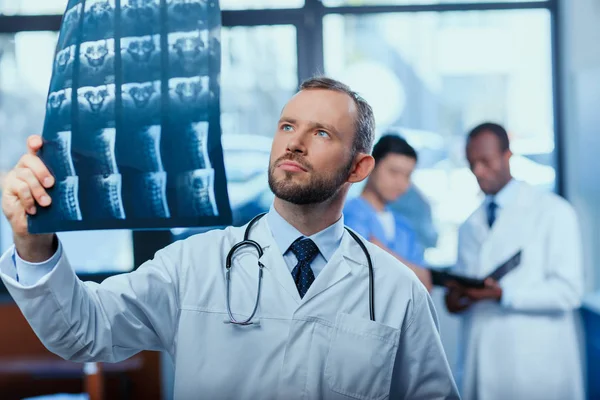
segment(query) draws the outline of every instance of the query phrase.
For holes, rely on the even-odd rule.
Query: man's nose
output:
[[[482,168],[481,164],[478,163],[473,166],[472,171],[475,176],[475,177],[480,178],[483,176],[483,166]]]
[[[291,134],[288,141],[287,145],[287,149],[289,152],[300,153],[306,153],[306,148],[307,150],[306,144],[307,138],[305,133],[301,131],[298,131]]]

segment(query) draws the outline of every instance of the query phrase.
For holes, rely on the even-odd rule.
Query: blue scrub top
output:
[[[391,210],[394,216],[395,222],[395,238],[391,241],[386,238],[384,229],[377,216],[377,211],[370,203],[360,196],[347,201],[343,212],[346,225],[368,240],[372,237],[374,237],[395,253],[408,261],[420,265],[424,265],[424,249],[418,240],[416,233],[407,219],[398,213]],[[386,211],[391,209],[386,208]]]

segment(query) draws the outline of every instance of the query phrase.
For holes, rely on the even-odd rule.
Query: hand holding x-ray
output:
[[[31,136],[27,142],[27,152],[20,159],[17,164],[7,175],[4,181],[2,195],[2,210],[11,226],[17,251],[23,259],[33,262],[47,260],[54,253],[54,234],[38,235],[31,235],[28,230],[27,223],[27,215],[35,215],[41,208],[50,206],[52,200],[47,191],[55,184],[55,180],[37,154],[42,146],[42,140],[40,136]]]

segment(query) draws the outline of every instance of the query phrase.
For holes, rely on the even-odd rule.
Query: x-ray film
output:
[[[160,0],[121,0],[122,37],[137,37],[143,35],[149,35],[160,34],[161,30],[161,18],[160,13],[161,11]]]
[[[160,35],[150,35],[121,38],[122,79],[126,82],[139,82],[160,80],[162,71],[161,68],[162,56]]]
[[[55,178],[56,184],[48,191],[53,200],[49,208],[38,207],[38,213],[29,218],[29,230],[33,233],[106,229],[159,229],[177,227],[221,226],[232,223],[223,160],[220,120],[220,10],[217,0],[69,0],[61,26],[47,101],[43,137],[44,143],[40,156]]]

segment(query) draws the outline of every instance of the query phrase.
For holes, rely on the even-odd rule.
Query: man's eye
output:
[[[318,136],[325,137],[329,137],[329,134],[325,131],[321,130],[320,129],[317,133]]]
[[[293,129],[291,125],[286,124],[284,125],[283,125],[281,129],[284,131],[289,132],[293,130],[291,129]]]

